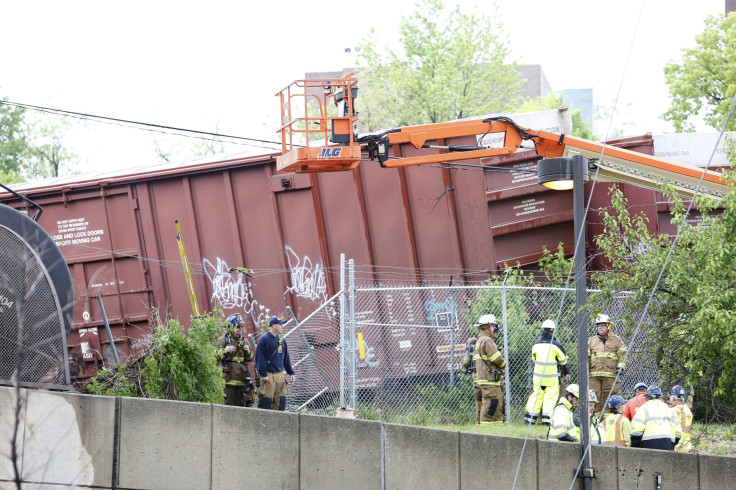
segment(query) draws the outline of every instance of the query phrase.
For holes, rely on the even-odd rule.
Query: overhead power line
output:
[[[263,144],[281,145],[281,141],[273,141],[204,131],[137,121],[123,119],[65,110],[39,106],[5,100],[0,100],[0,104],[49,113],[74,117],[90,120],[108,121],[114,123],[119,123],[150,128],[154,128],[184,133],[188,133],[202,136],[224,138]]]

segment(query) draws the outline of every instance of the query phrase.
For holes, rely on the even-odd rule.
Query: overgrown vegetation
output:
[[[694,131],[692,120],[700,114],[708,125],[719,130],[725,123],[732,99],[736,93],[736,72],[733,68],[736,64],[736,13],[732,12],[726,16],[721,15],[709,17],[706,21],[704,31],[696,37],[696,46],[683,50],[683,59],[681,63],[671,62],[666,65],[664,71],[670,94],[670,107],[662,118],[673,123],[676,132]],[[731,130],[736,129],[736,120],[732,119],[726,129]]]
[[[151,341],[147,348],[129,357],[124,363],[116,365],[112,370],[100,370],[97,376],[85,385],[83,391],[94,394],[113,396],[129,396],[210,403],[223,403],[223,384],[221,368],[217,365],[214,343],[225,321],[222,311],[214,311],[192,320],[191,327],[187,329],[176,319],[170,318],[165,324],[155,311],[152,316],[153,332]]]

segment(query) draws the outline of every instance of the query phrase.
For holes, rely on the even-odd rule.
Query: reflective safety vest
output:
[[[475,362],[476,371],[474,375],[474,384],[477,386],[500,386],[502,377],[506,363],[489,332],[490,329],[485,329],[481,331],[475,346],[475,353],[473,359]]]
[[[590,424],[589,435],[591,444],[604,444],[605,440],[604,428],[602,424],[598,423],[598,418],[593,413],[590,417]]]
[[[565,397],[561,397],[554,409],[550,418],[550,427],[548,439],[552,439],[565,441],[576,442],[580,440],[579,428],[574,425],[573,415],[571,411],[572,405]]]
[[[675,451],[682,452],[692,452],[692,446],[690,438],[693,417],[692,412],[686,404],[682,403],[675,405],[672,408],[680,422],[682,433],[682,437],[681,439],[675,448]]]
[[[588,340],[589,372],[589,377],[615,377],[618,369],[624,369],[625,365],[624,361],[626,353],[626,347],[621,338],[609,332],[607,338],[603,341],[597,334]]]
[[[606,445],[626,447],[624,446],[630,446],[631,422],[621,414],[617,413],[615,414],[606,414],[603,422],[605,429],[605,441]]]
[[[638,410],[631,425],[632,427],[631,436],[641,436],[641,447],[647,448],[672,449],[676,439],[682,437],[682,432],[680,423],[675,413],[665,402],[656,398],[648,401],[643,405]]]
[[[565,366],[567,362],[567,357],[561,345],[556,340],[552,342],[551,335],[546,338],[543,336],[537,340],[532,349],[532,353],[531,357],[534,362],[533,383],[534,386],[554,386],[559,385],[558,370],[557,366]],[[567,372],[565,367],[563,374]]]

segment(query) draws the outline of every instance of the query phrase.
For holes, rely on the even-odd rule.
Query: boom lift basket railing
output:
[[[355,140],[357,136],[357,114],[354,107],[354,101],[357,96],[357,80],[354,76],[356,72],[352,72],[340,78],[296,80],[276,94],[280,99],[281,117],[280,133],[282,144],[282,156],[278,158],[277,169],[304,172],[318,172],[348,170],[356,167],[360,161],[361,146]]]

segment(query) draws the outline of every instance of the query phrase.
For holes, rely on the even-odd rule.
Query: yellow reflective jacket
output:
[[[490,329],[485,329],[481,331],[475,346],[474,358],[476,370],[474,377],[475,386],[500,386],[506,363],[501,353],[498,349],[490,333]]]
[[[630,436],[631,434],[631,423],[628,418],[619,413],[613,414],[610,413],[605,415],[603,423],[605,428],[605,441],[606,445],[626,447],[624,446],[630,446],[631,442]]]
[[[682,437],[678,444],[676,445],[674,450],[680,452],[692,452],[692,445],[690,436],[693,418],[690,408],[685,403],[681,403],[673,406],[672,409],[680,422],[682,433]]]
[[[663,400],[655,398],[642,405],[637,412],[631,425],[632,447],[673,450],[676,439],[683,437],[680,423],[675,413]]]
[[[610,332],[605,340],[596,335],[590,338],[588,342],[589,372],[589,377],[615,377],[618,369],[625,369],[624,359],[626,354],[626,347],[621,338]]]
[[[594,414],[590,414],[590,427],[589,432],[590,444],[596,444],[600,445],[605,443],[605,433],[603,424],[599,422],[599,418]]]
[[[548,439],[560,440],[563,441],[576,442],[580,440],[579,428],[574,425],[573,415],[571,411],[572,405],[565,397],[561,397],[554,409],[550,418],[550,427]]]
[[[532,359],[534,363],[533,382],[533,386],[554,386],[559,385],[558,365],[561,367],[563,376],[567,374],[567,357],[561,344],[555,339],[553,340],[551,334],[543,334],[535,343],[532,349]]]

